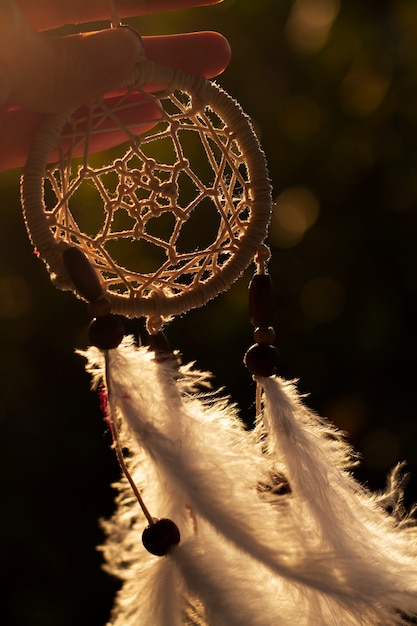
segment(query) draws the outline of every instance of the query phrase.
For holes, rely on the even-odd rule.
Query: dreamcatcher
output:
[[[155,65],[141,55],[134,76],[110,99],[101,98],[72,112],[47,118],[33,142],[22,179],[22,200],[27,228],[38,255],[44,260],[57,287],[71,290],[88,302],[93,318],[88,332],[92,345],[85,353],[87,368],[98,388],[124,478],[119,485],[117,512],[105,525],[108,539],[103,549],[109,570],[123,580],[111,623],[115,626],[176,626],[186,624],[265,626],[382,625],[404,624],[417,610],[417,537],[414,523],[401,511],[401,469],[395,470],[386,493],[372,496],[351,477],[352,454],[339,432],[304,407],[293,384],[277,377],[278,358],[272,325],[273,290],[267,267],[269,252],[264,243],[271,209],[271,194],[265,159],[249,121],[238,104],[215,84],[175,69]],[[209,390],[209,375],[182,364],[166,340],[162,327],[171,317],[200,306],[229,287],[253,261],[256,269],[249,290],[249,309],[255,340],[244,361],[257,382],[257,426],[249,433],[239,421],[235,408]],[[137,347],[131,337],[124,337],[123,317],[146,316],[149,347]],[[115,147],[100,153],[103,138],[108,146],[110,138]]]

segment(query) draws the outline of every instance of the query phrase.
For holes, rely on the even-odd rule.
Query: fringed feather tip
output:
[[[117,509],[112,519],[104,523],[108,541],[103,547],[107,570],[124,581],[112,615],[111,626],[389,626],[408,624],[407,618],[417,615],[417,532],[414,520],[398,514],[401,491],[400,471],[393,473],[388,493],[374,495],[357,483],[351,475],[352,453],[338,431],[304,406],[293,384],[276,377],[258,379],[263,389],[263,417],[253,431],[246,430],[238,418],[236,408],[223,399],[201,392],[202,385],[208,386],[209,374],[194,371],[190,366],[175,367],[170,360],[158,362],[147,348],[137,348],[129,337],[118,348],[107,353],[107,359],[94,347],[83,353],[96,386],[105,380],[111,387],[111,397],[123,449],[129,451],[125,462],[153,517],[174,519],[182,538],[164,559],[150,555],[142,545],[142,533],[147,523],[126,479],[118,484]],[[387,513],[387,499],[397,514]]]

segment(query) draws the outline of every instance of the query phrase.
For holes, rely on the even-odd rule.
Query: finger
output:
[[[230,58],[230,49],[226,40],[215,33],[194,33],[196,34],[143,38],[143,42],[148,56],[153,61],[167,65],[169,64],[210,77],[215,75],[224,68]],[[32,139],[44,116],[25,110],[12,110],[6,114],[0,127],[1,146],[0,157],[0,171],[24,165]]]
[[[156,63],[181,68],[189,72],[211,78],[223,72],[230,62],[231,50],[228,41],[221,35],[215,32],[201,32],[178,35],[148,37],[143,39],[146,57]]]
[[[13,78],[14,84],[11,97],[13,103],[34,111],[50,112],[72,108],[112,89],[132,73],[139,54],[140,47],[138,37],[128,29],[120,28],[62,38],[54,38],[33,32],[16,49],[10,74]]]
[[[64,38],[53,38],[45,34],[39,34],[30,27],[11,0],[2,0],[0,4],[0,105],[8,100],[34,110],[49,111],[71,107],[112,88],[132,72],[140,49],[138,38],[130,29],[110,29],[97,33]]]
[[[16,4],[20,7],[26,18],[35,29],[49,29],[72,23],[85,23],[98,20],[110,20],[110,13],[108,1],[104,0],[65,0],[61,1],[55,0],[15,0]],[[164,11],[216,4],[223,0],[116,0],[116,8],[120,18],[136,16]]]
[[[133,70],[139,51],[139,40],[131,30],[122,29],[108,29],[100,32],[55,39],[33,33],[21,44],[13,57],[13,67],[9,71],[15,83],[14,88],[10,89],[12,101],[24,108],[36,111],[49,112],[72,108],[110,90],[130,75]],[[150,59],[158,63],[179,67],[194,73],[212,77],[223,71],[230,59],[230,48],[226,39],[217,33],[204,32],[160,37],[144,38],[145,52]]]
[[[13,110],[5,113],[1,119],[0,128],[1,147],[0,154],[0,171],[4,171],[10,169],[21,166],[25,163],[32,139],[45,116],[42,114],[37,114],[22,110]]]
[[[68,154],[70,159],[84,156],[87,147],[88,154],[95,154],[117,145],[144,133],[152,128],[161,118],[161,112],[160,107],[156,105],[151,97],[146,97],[135,91],[127,97],[123,93],[107,98],[105,102],[106,106],[99,105],[95,108],[84,106],[80,107],[74,112],[71,123],[64,126],[61,147],[64,152]],[[59,157],[57,149],[53,148],[48,158],[48,162],[56,162]],[[115,122],[115,117],[122,121],[122,124]],[[71,143],[65,136],[71,137]]]
[[[102,107],[97,107],[96,112],[90,112],[88,107],[79,107],[74,113],[73,118],[75,125],[72,130],[64,128],[64,135],[66,130],[74,133],[74,144],[71,148],[72,159],[84,155],[85,143],[88,136],[89,146],[89,153],[93,154],[107,149],[127,140],[128,135],[139,135],[150,129],[161,116],[160,108],[147,99],[137,93],[131,94],[125,103],[119,118],[123,118],[123,124],[127,131],[122,130],[116,125],[112,115],[106,113]],[[44,114],[35,114],[19,109],[8,112],[7,121],[1,132],[0,171],[23,165],[26,160],[32,138],[45,118]],[[120,106],[120,96],[111,96],[106,99],[106,104],[111,112],[113,101]],[[54,148],[49,155],[51,162],[58,158],[58,152]],[[64,149],[70,147],[66,145]]]

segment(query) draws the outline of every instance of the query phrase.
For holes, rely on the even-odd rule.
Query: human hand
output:
[[[131,73],[137,58],[138,39],[130,29],[117,28],[66,37],[55,37],[35,29],[53,28],[68,23],[77,23],[109,18],[108,2],[93,0],[37,0],[0,0],[0,171],[23,165],[33,135],[38,127],[44,114],[74,107],[112,89]],[[146,57],[158,63],[179,67],[196,74],[212,77],[224,70],[230,60],[230,49],[226,40],[218,33],[204,32],[187,34],[143,38]],[[120,17],[215,3],[220,0],[119,0],[117,7]]]

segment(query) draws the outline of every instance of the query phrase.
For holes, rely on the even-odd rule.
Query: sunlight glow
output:
[[[296,0],[293,5],[286,27],[288,40],[293,49],[300,53],[309,54],[319,51],[327,42],[332,25],[338,14],[340,7],[340,0]]]

